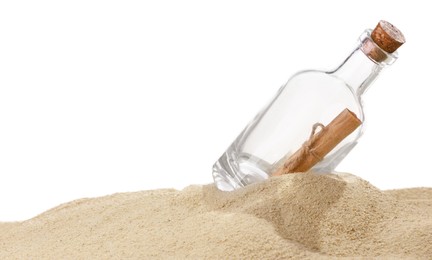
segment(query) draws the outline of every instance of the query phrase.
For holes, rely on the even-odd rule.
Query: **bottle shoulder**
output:
[[[306,81],[317,79],[321,79],[326,81],[330,81],[334,82],[339,85],[344,85],[348,87],[350,87],[344,80],[336,76],[333,72],[329,71],[315,70],[302,70],[292,75],[288,82],[292,80],[308,80]]]
[[[278,97],[285,102],[293,102],[287,100],[301,100],[301,102],[307,104],[311,109],[315,108],[319,110],[328,110],[328,109],[340,112],[343,108],[347,108],[353,111],[363,122],[364,118],[361,98],[356,93],[347,83],[330,72],[328,72],[317,70],[304,70],[293,75],[281,89]]]
[[[295,87],[300,87],[304,89],[312,89],[316,88],[320,90],[319,92],[324,91],[337,91],[337,92],[341,91],[345,92],[347,91],[356,99],[360,102],[361,98],[354,90],[350,85],[341,78],[336,75],[332,72],[319,70],[304,70],[296,73],[288,80],[285,86]]]

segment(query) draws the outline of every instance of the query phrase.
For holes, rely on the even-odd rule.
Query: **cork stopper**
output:
[[[377,63],[382,65],[387,64],[391,64],[397,57],[397,53],[393,54],[401,45],[405,43],[405,38],[401,32],[394,26],[388,22],[381,20],[373,31],[371,31],[368,37],[361,37],[362,44],[361,49],[370,59]]]
[[[381,20],[372,32],[371,37],[373,40],[380,48],[389,53],[392,53],[398,49],[401,45],[405,43],[405,38],[403,34],[393,25],[387,21]]]

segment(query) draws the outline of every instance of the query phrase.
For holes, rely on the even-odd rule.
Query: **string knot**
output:
[[[314,157],[319,160],[319,161],[323,159],[323,157],[315,153],[315,149],[311,147],[313,143],[313,138],[319,128],[319,131],[323,131],[325,128],[325,126],[323,124],[319,123],[315,123],[312,128],[312,130],[308,140],[303,144],[304,149],[304,154],[310,153],[308,154],[310,154]]]
[[[321,131],[325,130],[325,126],[323,124],[319,123],[315,123],[312,128],[309,138],[306,142],[304,142],[301,148],[298,152],[300,153],[296,155],[292,161],[289,161],[289,165],[285,164],[284,165],[286,171],[290,173],[291,169],[295,169],[304,157],[309,154],[316,158],[319,162],[320,161],[324,158],[315,153],[315,148],[312,148],[313,142],[313,138],[318,131],[318,130]]]

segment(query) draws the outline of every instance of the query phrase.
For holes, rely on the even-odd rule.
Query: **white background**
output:
[[[430,147],[431,91],[430,49],[432,16],[426,2],[400,1],[163,1],[0,1],[0,221],[27,219],[61,203],[80,198],[106,195],[111,193],[210,183],[212,165],[248,122],[288,79],[296,71],[304,69],[332,69],[344,59],[356,45],[357,37],[367,28],[373,28],[381,18],[393,23],[405,33],[408,42],[399,51],[399,60],[382,74],[365,96],[367,129],[359,144],[337,170],[356,174],[382,189],[422,186],[432,187]]]

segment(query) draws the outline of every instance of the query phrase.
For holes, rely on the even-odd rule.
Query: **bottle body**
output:
[[[279,91],[268,106],[263,109],[247,126],[215,164],[213,168],[214,179],[219,188],[223,190],[233,190],[267,178],[271,172],[278,168],[284,160],[296,151],[309,137],[313,125],[318,122],[326,125],[344,109],[347,108],[353,112],[363,121],[363,111],[360,98],[356,94],[353,89],[340,79],[329,73],[318,71],[304,71],[293,76]],[[363,131],[359,128],[345,139],[314,168],[318,171],[332,171],[345,154],[344,152],[353,147]]]
[[[314,124],[319,123],[326,125],[344,109],[349,109],[364,123],[364,117],[361,96],[378,75],[383,67],[392,63],[396,60],[397,54],[390,54],[377,47],[370,37],[371,30],[366,30],[360,37],[358,45],[345,61],[335,70],[329,72],[309,70],[295,74],[278,92],[271,102],[252,120],[213,166],[213,175],[216,185],[220,190],[229,191],[266,179],[283,164],[286,159],[295,152],[308,140]],[[363,131],[363,124],[342,141],[319,163],[313,167],[313,171],[320,172],[331,172],[356,144]],[[372,59],[379,53],[380,61]]]

